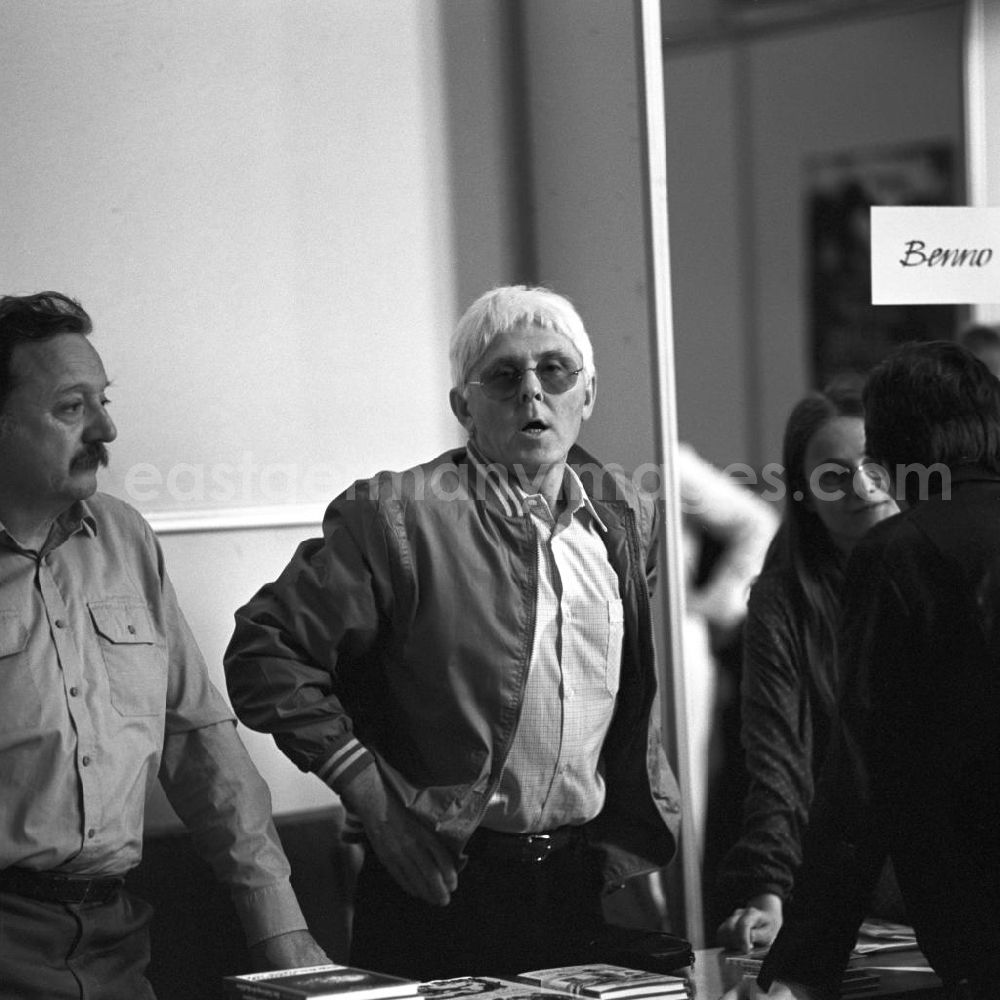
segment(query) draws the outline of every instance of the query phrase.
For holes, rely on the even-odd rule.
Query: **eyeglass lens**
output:
[[[527,371],[534,371],[545,391],[552,394],[563,394],[576,384],[581,369],[575,369],[560,360],[547,360],[534,367],[520,368],[513,365],[499,365],[486,371],[480,380],[473,380],[472,384],[479,384],[486,395],[497,400],[509,399],[516,394]]]

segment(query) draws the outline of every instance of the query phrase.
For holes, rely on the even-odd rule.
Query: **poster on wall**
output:
[[[814,386],[821,387],[839,375],[865,372],[898,344],[912,340],[952,339],[961,321],[960,307],[953,305],[871,305],[870,210],[872,206],[954,205],[956,201],[955,151],[950,143],[930,142],[893,147],[855,150],[810,156],[805,164],[808,264],[811,377]]]

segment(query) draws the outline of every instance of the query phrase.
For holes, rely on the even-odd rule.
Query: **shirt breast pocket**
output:
[[[619,599],[614,599],[607,602],[608,612],[608,636],[606,658],[606,680],[608,692],[613,695],[617,695],[620,683],[621,661],[624,636],[624,613],[623,602]]]
[[[0,722],[6,732],[25,728],[37,724],[41,714],[41,699],[25,652],[28,644],[28,631],[17,611],[0,609],[0,689],[4,693],[0,701]]]
[[[594,697],[616,697],[620,686],[621,662],[624,634],[623,602],[619,599],[596,598],[589,601],[568,601],[567,626],[564,635],[563,657],[565,668],[572,672],[569,681],[571,688],[582,694],[587,691]]]
[[[89,602],[88,606],[106,667],[112,705],[123,716],[150,716],[162,713],[165,707],[167,684],[167,668],[165,650],[159,643],[145,603],[133,598],[115,598],[102,601]]]

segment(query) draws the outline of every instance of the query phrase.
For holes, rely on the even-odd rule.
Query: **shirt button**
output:
[[[136,629],[133,625],[129,624],[127,627],[127,631],[131,634],[133,635],[136,633]]]
[[[87,833],[88,839],[93,839],[96,835],[96,831],[94,828],[90,828]]]
[[[89,766],[91,762],[91,757],[85,754],[82,758],[81,764],[85,767]]]
[[[56,619],[54,623],[56,628],[60,629],[64,628],[65,624],[62,619]]]
[[[79,689],[74,686],[69,689],[69,693],[71,697],[76,697],[79,693]]]

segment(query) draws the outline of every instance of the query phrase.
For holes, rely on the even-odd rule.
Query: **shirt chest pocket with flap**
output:
[[[165,709],[167,682],[167,662],[165,650],[152,624],[147,606],[141,600],[126,597],[87,602],[107,671],[112,705],[122,716],[145,716],[161,714]]]
[[[41,700],[26,652],[28,641],[28,632],[17,610],[0,609],[0,690],[4,691],[0,705],[0,720],[6,733],[29,727],[37,723],[40,716]]]

